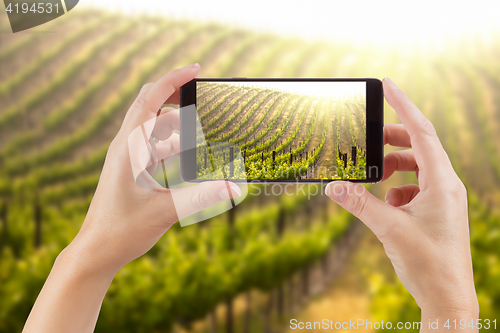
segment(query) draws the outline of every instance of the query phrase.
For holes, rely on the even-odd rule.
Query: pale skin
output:
[[[155,117],[162,128],[154,130],[155,136],[166,140],[157,147],[159,158],[165,158],[179,151],[178,135],[171,132],[179,129],[179,111],[171,108],[163,108],[160,117],[156,116],[163,104],[179,104],[179,87],[193,79],[199,73],[200,67],[197,63],[173,71],[160,78],[157,82],[145,85],[128,111],[118,133],[110,145],[97,189],[81,229],[71,244],[60,253],[55,262],[53,268],[34,305],[22,332],[93,332],[103,299],[115,274],[126,264],[148,252],[170,227],[179,220],[179,215],[187,216],[229,198],[228,183],[220,181],[201,184],[176,191],[176,197],[182,199],[182,205],[174,205],[171,192],[166,189],[150,189],[142,188],[136,184],[132,170],[128,140],[130,133],[139,126]],[[241,195],[240,189],[234,184],[229,183],[232,198]]]
[[[179,104],[179,86],[195,78],[201,68],[196,64],[168,73],[153,84],[146,85],[128,111],[120,130],[110,146],[97,189],[82,227],[75,239],[59,254],[26,322],[23,332],[93,332],[103,299],[115,275],[124,265],[146,253],[179,218],[194,213],[228,198],[242,195],[237,186],[223,181],[196,185],[177,194],[187,199],[182,207],[174,207],[171,191],[164,189],[148,189],[137,186],[132,169],[127,139],[134,129],[157,116],[162,104]],[[419,186],[411,185],[389,190],[386,204],[365,191],[360,195],[352,194],[357,185],[347,182],[337,182],[346,189],[343,201],[334,195],[336,187],[328,186],[326,192],[345,208],[355,214],[372,229],[382,242],[401,280],[415,298],[422,309],[422,319],[451,317],[478,318],[478,306],[473,284],[468,232],[465,189],[455,173],[433,129],[420,112],[401,91],[384,80],[385,97],[401,117],[403,125],[385,125],[385,143],[398,146],[413,146],[413,152],[400,152],[388,154],[385,160],[386,178],[395,171],[419,171]],[[171,132],[178,129],[178,110],[163,108],[160,115],[168,114],[167,123],[157,121],[168,130],[153,132],[157,138],[168,138],[168,142],[159,148],[159,159],[178,153],[178,137]]]
[[[422,332],[477,332],[477,329],[470,328],[464,329],[442,328],[447,319],[466,319],[468,323],[479,318],[479,308],[474,286],[468,222],[466,189],[454,170],[448,157],[440,142],[433,125],[396,85],[387,77],[383,82],[385,99],[395,110],[403,124],[389,124],[384,126],[384,143],[394,146],[413,148],[407,150],[392,152],[385,156],[383,180],[387,179],[396,171],[413,171],[417,173],[418,185],[412,184],[391,188],[386,195],[386,203],[380,200],[368,192],[361,185],[342,181],[330,183],[325,190],[327,195],[366,224],[380,240],[400,280],[415,299],[422,312]],[[441,323],[438,330],[429,330],[427,322],[437,320]]]

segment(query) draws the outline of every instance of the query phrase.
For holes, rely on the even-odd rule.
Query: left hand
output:
[[[127,113],[121,128],[109,148],[97,189],[82,227],[72,243],[60,253],[34,305],[22,332],[93,332],[103,299],[115,275],[121,267],[147,252],[178,219],[192,214],[226,199],[241,195],[240,190],[236,184],[217,181],[203,183],[193,186],[171,190],[156,186],[142,188],[135,182],[140,170],[150,180],[148,163],[150,159],[157,161],[179,153],[179,136],[172,131],[179,129],[179,111],[167,107],[158,112],[163,104],[179,104],[179,87],[193,79],[201,69],[195,64],[170,72],[155,83],[145,85]],[[161,141],[153,147],[150,143],[151,132]],[[173,191],[180,204],[175,207],[172,198]],[[131,135],[136,128],[145,135]],[[151,148],[152,154],[144,148]]]
[[[70,247],[82,249],[89,262],[97,268],[108,269],[116,272],[127,263],[146,253],[178,219],[195,213],[228,198],[229,194],[226,182],[220,181],[203,183],[182,189],[172,190],[162,188],[150,189],[141,188],[136,184],[132,170],[129,145],[129,134],[151,119],[158,120],[154,128],[154,135],[162,140],[156,147],[156,160],[166,159],[173,154],[179,154],[179,135],[172,132],[179,129],[179,111],[167,107],[158,112],[164,104],[179,104],[179,88],[197,75],[200,69],[198,63],[168,73],[155,83],[146,84],[128,111],[120,130],[110,146],[98,186],[82,228]],[[232,198],[242,194],[236,184],[229,183]],[[175,198],[183,197],[183,205],[173,206],[172,191],[178,191]]]

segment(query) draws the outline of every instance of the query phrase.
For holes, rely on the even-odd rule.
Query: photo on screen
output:
[[[358,81],[335,82],[327,81],[305,81],[301,82],[281,81],[248,81],[214,82],[198,81],[196,88],[197,92],[196,105],[200,124],[197,132],[196,175],[197,179],[210,179],[214,166],[224,164],[227,168],[222,176],[227,179],[237,179],[239,172],[231,169],[231,161],[234,156],[242,156],[245,169],[247,180],[303,180],[366,179],[366,82]]]

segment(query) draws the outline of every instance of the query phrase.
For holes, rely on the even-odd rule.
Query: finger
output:
[[[382,181],[387,179],[396,171],[418,171],[418,166],[414,155],[413,150],[404,150],[388,153],[384,158],[384,175]]]
[[[166,160],[173,155],[180,155],[180,144],[179,135],[174,133],[166,140],[155,143],[150,141],[151,149],[147,151],[152,155],[148,159],[146,171],[153,175],[156,170],[158,166],[162,161],[162,160]]]
[[[154,136],[160,140],[165,140],[172,135],[174,130],[180,131],[180,113],[178,109],[168,108],[164,108],[161,112],[156,121],[155,126],[153,132]]]
[[[136,101],[138,97],[144,94],[151,89],[151,88],[154,84],[152,83],[148,83],[144,85],[143,86],[140,91],[137,98],[136,97]]]
[[[420,192],[419,186],[415,184],[410,184],[402,186],[391,188],[386,194],[385,200],[387,204],[397,207],[405,205],[412,201],[415,196]]]
[[[410,138],[403,124],[386,124],[384,126],[383,137],[384,145],[388,144],[392,146],[403,147],[411,147],[411,143]]]
[[[127,127],[132,129],[157,116],[163,104],[168,103],[179,103],[179,95],[174,93],[179,91],[180,87],[194,78],[198,73],[200,69],[199,64],[193,64],[180,69],[177,69],[165,75],[156,82],[148,87],[136,100],[128,112],[126,117]]]
[[[149,91],[154,84],[152,83],[146,83],[141,89],[138,95],[130,107],[125,116],[124,119],[122,126],[126,124],[130,123],[130,119],[132,116],[134,107],[136,106],[141,99],[143,99],[147,91]]]
[[[174,109],[176,108],[170,107],[166,106],[168,107],[164,107],[159,111],[158,116],[159,116],[166,113],[170,112],[177,109]]]
[[[165,160],[175,154],[178,155],[180,154],[180,142],[179,135],[175,133],[174,133],[166,140],[158,142],[156,146],[157,161]]]
[[[223,181],[209,181],[193,186],[177,189],[172,189],[171,192],[177,214],[179,220],[205,209],[218,203],[241,195],[241,189],[234,183]],[[228,205],[232,205],[229,201]]]
[[[391,231],[387,229],[391,226],[386,224],[388,215],[394,220],[403,220],[406,213],[380,200],[374,196],[361,185],[345,181],[336,181],[328,184],[324,192],[334,201],[358,218],[374,232],[379,238]]]
[[[195,78],[201,67],[197,64],[193,64],[170,72],[165,75],[156,82],[146,94],[146,108],[153,111],[155,115],[163,104],[179,104],[179,91],[181,86]],[[177,92],[177,94],[173,94]]]
[[[156,165],[155,156],[155,147],[147,132],[151,133],[154,123],[154,119],[152,119],[132,130],[127,139],[129,156],[132,168],[134,179],[137,179],[144,170],[153,170]]]
[[[432,124],[409,99],[390,79],[386,78],[383,80],[384,88],[384,94],[387,101],[395,110],[402,122],[408,133],[414,153],[421,175],[426,175],[419,180],[422,190],[432,185],[437,184],[451,175],[455,174],[450,161],[440,141]]]

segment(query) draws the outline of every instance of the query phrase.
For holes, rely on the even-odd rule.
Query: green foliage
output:
[[[202,139],[218,143],[229,142],[239,145],[243,155],[247,179],[289,179],[316,178],[315,170],[324,168],[322,179],[353,179],[366,178],[366,157],[360,146],[366,147],[366,135],[361,130],[365,128],[366,116],[361,113],[358,104],[365,104],[364,97],[357,96],[346,101],[295,95],[284,92],[252,87],[230,87],[225,83],[204,83],[200,88],[198,103],[202,128],[197,129],[198,142],[202,146],[197,151],[197,178],[212,179],[221,175],[217,170],[212,170],[214,159],[218,159],[217,165],[222,165],[229,153],[205,156],[208,152]],[[337,146],[343,141],[348,148],[356,147],[356,166],[350,156],[347,166],[339,162],[331,168],[318,164],[327,141],[329,121],[335,122],[334,130],[337,134]],[[238,165],[235,179],[244,177]],[[340,108],[341,104],[343,109],[332,115],[332,108]],[[343,136],[339,135],[341,129],[348,121],[347,131],[343,129]],[[246,97],[253,92],[253,97]],[[207,86],[211,87],[208,94]],[[205,158],[208,164],[205,168]]]
[[[149,27],[143,37],[136,39],[135,19],[83,11],[65,16],[45,25],[47,29],[63,27],[72,31],[24,67],[16,67],[15,62],[0,86],[0,94],[8,100],[0,112],[0,207],[7,206],[6,221],[0,216],[0,332],[20,331],[57,255],[76,235],[87,212],[112,133],[116,133],[126,111],[143,84],[157,80],[160,74],[192,62],[198,62],[215,76],[279,76],[283,77],[318,76],[374,76],[399,75],[401,86],[434,123],[457,172],[469,189],[471,238],[476,287],[483,318],[491,318],[500,312],[499,267],[500,214],[494,209],[498,200],[499,172],[498,123],[500,87],[497,44],[487,51],[477,50],[478,58],[455,61],[453,57],[409,58],[392,50],[384,56],[368,48],[356,50],[340,44],[313,43],[195,22],[145,18]],[[225,299],[250,289],[271,290],[289,276],[323,256],[333,242],[343,235],[352,218],[345,211],[322,222],[314,215],[307,231],[296,226],[290,218],[306,219],[303,210],[309,204],[307,195],[288,196],[267,200],[252,196],[261,188],[252,188],[248,198],[239,206],[233,231],[228,227],[227,214],[188,228],[173,227],[151,252],[127,266],[117,275],[104,302],[97,331],[108,332],[168,331],[176,321],[185,325],[204,316]],[[363,135],[366,131],[365,105],[360,101],[323,104],[309,97],[282,92],[233,89],[223,85],[201,84],[199,110],[201,121],[215,127],[236,109],[246,114],[232,131],[221,125],[207,136],[212,141],[227,141],[238,144],[245,153],[245,171],[250,174],[265,171],[271,179],[280,168],[289,180],[305,174],[322,156],[331,142],[335,156],[332,160],[340,178],[353,178],[366,163]],[[419,320],[419,309],[402,285],[374,272],[367,272],[373,296],[372,312],[375,318],[386,321]],[[1,47],[0,62],[20,58],[53,38],[50,34],[20,34],[18,40]],[[108,19],[124,21],[103,32],[86,48],[79,47],[84,37]],[[42,211],[42,247],[34,248],[34,205],[39,200]],[[98,54],[110,52],[101,71],[87,75],[85,70]],[[80,89],[58,100],[55,93],[71,83],[81,85]],[[61,61],[61,52],[71,46],[75,49],[57,71],[46,65]],[[357,168],[349,158],[346,168],[338,153],[349,153],[356,146]],[[116,55],[109,47],[113,40],[123,38],[128,44]],[[281,212],[286,216],[286,230],[280,237],[276,229]],[[223,158],[223,150],[215,151],[211,159]],[[86,22],[75,28],[70,22]],[[276,162],[271,161],[273,151],[277,151]],[[44,65],[49,75],[43,79]],[[110,82],[119,82],[110,90]]]

